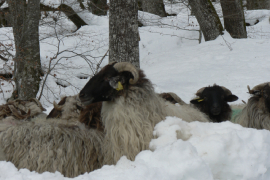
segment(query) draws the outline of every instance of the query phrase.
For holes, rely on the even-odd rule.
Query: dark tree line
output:
[[[247,2],[246,6],[248,10],[264,9],[270,9],[270,1],[268,0],[247,0]]]

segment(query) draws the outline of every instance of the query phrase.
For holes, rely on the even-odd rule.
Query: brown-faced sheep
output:
[[[256,86],[252,89],[250,90],[249,85],[248,88],[249,92],[251,96],[248,101],[246,105],[238,116],[237,115],[234,122],[238,123],[244,127],[254,128],[259,129],[265,129],[270,130],[270,82],[266,82],[268,83],[263,83]]]
[[[96,129],[101,130],[103,131],[104,127],[101,121],[101,112],[102,102],[93,103],[87,106],[83,105],[78,98],[78,94],[74,96],[64,96],[57,105],[54,101],[54,107],[51,111],[47,117],[47,119],[52,118],[62,119],[74,121],[78,121],[86,125],[87,127]]]
[[[95,102],[99,102],[103,101],[101,111],[101,118],[104,129],[105,136],[104,139],[104,164],[115,164],[124,154],[129,160],[134,160],[136,155],[141,151],[149,148],[149,143],[153,136],[153,130],[155,125],[159,122],[165,119],[166,116],[176,116],[190,122],[196,120],[206,122],[208,121],[204,114],[193,108],[188,107],[176,106],[168,102],[166,102],[155,93],[152,83],[147,79],[142,71],[135,68],[132,64],[125,62],[119,63],[112,63],[104,67],[100,72],[93,76],[81,91],[80,96],[81,102],[87,105]]]
[[[84,106],[80,101],[77,94],[73,96],[66,96],[62,98],[58,104],[54,103],[56,102],[53,103],[54,107],[51,111],[47,117],[47,119],[50,118],[56,118],[68,120],[73,121],[78,121],[78,118],[82,109],[84,108]]]
[[[231,91],[223,86],[219,86],[215,84],[213,86],[205,87],[202,88],[198,90],[196,94],[196,98],[191,100],[190,103],[196,108],[207,115],[212,122],[221,122],[229,120],[231,120],[232,112],[232,110],[228,103],[228,102],[232,102],[238,100],[238,98],[235,94],[234,96]]]

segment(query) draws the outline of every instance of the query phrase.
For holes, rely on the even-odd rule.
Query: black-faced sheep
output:
[[[104,164],[115,164],[124,154],[129,160],[134,160],[135,156],[141,151],[149,148],[149,143],[153,136],[153,130],[155,125],[167,116],[176,116],[190,122],[196,120],[206,122],[208,121],[204,114],[193,108],[188,107],[176,106],[168,102],[166,102],[155,93],[152,83],[147,79],[142,71],[137,69],[132,64],[125,62],[120,63],[113,63],[106,66],[97,74],[93,76],[81,91],[80,96],[81,102],[88,106],[91,103],[103,101],[101,111],[101,118],[104,129],[105,136],[104,139]]]
[[[232,94],[230,90],[222,86],[219,86],[215,84],[213,86],[205,87],[202,88],[198,90],[196,94],[197,98],[194,99],[189,102],[192,104],[202,112],[206,114],[212,122],[220,122],[224,121],[231,120],[232,110],[228,103],[229,102],[237,101],[238,97]]]
[[[251,90],[250,89],[248,85],[248,89],[251,96],[246,105],[238,116],[236,117],[235,122],[238,123],[244,127],[254,128],[259,129],[265,129],[270,130],[270,82],[266,82],[268,83],[263,83],[256,86]]]
[[[7,161],[11,161],[17,168],[25,168],[42,173],[46,171],[52,172],[59,171],[65,176],[72,177],[94,170],[106,164],[114,164],[124,155],[133,161],[135,157],[141,150],[149,149],[149,143],[153,136],[153,130],[155,125],[169,115],[179,117],[189,122],[197,120],[204,122],[208,121],[204,114],[193,108],[187,106],[183,107],[179,107],[165,101],[155,93],[152,84],[145,76],[141,70],[137,70],[134,66],[129,63],[114,63],[106,66],[97,74],[93,76],[80,93],[80,99],[86,107],[81,112],[80,121],[88,125],[88,127],[78,121],[74,121],[57,119],[33,119],[29,122],[25,122],[17,121],[16,123],[7,121],[0,122],[0,143]],[[61,109],[61,116],[65,113]],[[94,106],[95,102],[100,104]]]

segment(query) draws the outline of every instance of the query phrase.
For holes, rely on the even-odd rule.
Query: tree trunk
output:
[[[159,16],[161,17],[165,17],[167,16],[166,13],[164,5],[163,0],[142,0],[142,8],[144,12],[148,12]]]
[[[247,10],[251,10],[264,9],[270,9],[270,1],[268,0],[247,0],[247,6],[246,4]]]
[[[247,38],[247,34],[246,30],[245,19],[242,4],[242,0],[220,0],[223,13],[224,23],[224,27],[230,34],[233,38]]]
[[[139,58],[139,43],[138,20],[138,9],[137,0],[110,0],[110,6],[109,29],[109,63],[114,61],[119,62],[129,62],[139,68],[140,67]]]
[[[40,4],[40,0],[29,0],[26,7],[26,0],[9,0],[8,2],[12,17],[13,21],[13,29],[16,51],[16,55],[14,59],[14,80],[16,85],[16,89],[13,93],[13,98],[16,99],[26,100],[32,98],[36,98],[36,94],[38,93],[41,73],[40,53],[39,42],[39,32]]]
[[[213,6],[210,0],[189,0],[189,4],[191,7],[199,24],[205,39],[205,41],[208,41],[216,39],[218,36],[223,34],[223,28],[219,18],[214,7]]]
[[[143,0],[138,0],[138,10],[143,11],[142,6],[143,1],[142,3]]]
[[[92,14],[99,15],[107,15],[107,11],[108,7],[107,4],[107,0],[88,0],[88,5]]]

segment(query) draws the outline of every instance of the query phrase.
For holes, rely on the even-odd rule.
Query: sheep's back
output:
[[[11,161],[18,169],[24,168],[41,173],[46,171],[53,172],[58,171],[68,177],[74,177],[79,175],[96,169],[102,167],[102,155],[101,148],[103,140],[103,133],[99,131],[86,129],[83,125],[78,125],[57,120],[45,120],[43,119],[34,121],[11,125],[6,130],[1,132],[0,137],[0,141],[7,161]]]

